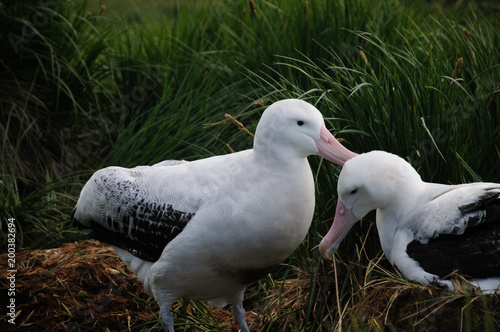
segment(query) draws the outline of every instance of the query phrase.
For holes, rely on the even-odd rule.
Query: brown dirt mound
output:
[[[334,278],[319,278],[315,283],[311,282],[314,278],[306,272],[297,270],[299,278],[281,282],[274,280],[265,284],[265,289],[258,285],[251,286],[246,294],[247,321],[252,331],[334,331],[341,325],[344,330],[446,331],[489,331],[500,330],[500,295],[490,296],[475,295],[474,290],[465,289],[451,293],[436,287],[426,287],[390,278],[373,280],[362,286],[351,285],[353,293],[341,301],[336,298]],[[16,253],[17,271],[15,275],[16,325],[8,324],[8,315],[0,318],[0,331],[138,331],[147,328],[160,330],[157,314],[159,309],[154,299],[145,294],[141,284],[110,247],[94,241],[67,244],[60,248],[45,250],[23,250]],[[178,331],[198,331],[203,330],[238,331],[229,307],[218,309],[187,301],[178,301],[173,308],[175,317],[181,317],[187,326],[177,326]],[[0,286],[4,293],[9,287],[8,270],[4,268],[0,270]],[[2,294],[0,300],[3,314],[11,296]],[[6,253],[0,256],[1,263],[9,261]],[[314,297],[313,307],[308,308],[312,292]],[[213,326],[204,325],[207,320],[214,322]],[[340,310],[336,305],[343,301]]]
[[[349,310],[349,317],[367,317],[366,327],[383,326],[388,330],[403,331],[497,331],[500,327],[500,295],[490,295],[486,296],[477,294],[475,290],[467,286],[466,280],[458,278],[456,282],[457,291],[450,292],[437,286],[429,287],[391,279],[378,279],[364,286],[355,297],[359,299],[354,307]]]
[[[2,317],[0,324],[0,331],[18,330],[24,331],[137,331],[147,327],[160,326],[156,317],[159,309],[155,301],[144,292],[142,285],[121,260],[117,258],[113,249],[94,241],[67,244],[60,248],[45,250],[20,250],[16,255],[17,271],[15,275],[16,294],[15,299],[17,316],[14,325],[7,322],[10,317]],[[230,330],[236,330],[236,326],[232,323],[232,316],[229,308],[213,309],[212,313],[221,325],[226,323]],[[6,268],[0,271],[0,286],[4,291],[8,289]],[[6,307],[9,296],[2,296],[2,308]],[[0,262],[7,262],[7,255],[0,256]]]

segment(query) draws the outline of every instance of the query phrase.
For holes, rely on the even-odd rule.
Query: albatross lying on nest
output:
[[[338,201],[334,221],[329,232],[321,241],[319,249],[323,257],[330,258],[355,222],[376,208],[376,223],[383,251],[391,264],[407,278],[425,285],[435,280],[454,290],[452,281],[440,279],[456,270],[468,278],[485,293],[494,293],[500,287],[500,183],[475,183],[455,185],[447,185],[423,182],[417,172],[403,159],[395,155],[381,151],[373,151],[355,157],[345,163],[338,180]]]
[[[341,165],[355,154],[343,147],[326,129],[322,115],[315,107],[303,101],[290,99],[277,102],[266,109],[256,129],[253,149],[189,162],[168,161],[152,166],[141,166],[134,168],[109,167],[96,172],[83,188],[72,216],[75,224],[92,230],[89,236],[112,245],[116,252],[143,284],[146,292],[154,296],[160,307],[160,319],[165,330],[174,331],[171,306],[179,298],[209,300],[210,305],[221,306],[231,302],[233,314],[242,331],[248,331],[242,302],[246,286],[261,278],[287,258],[303,240],[312,222],[315,201],[313,176],[306,157],[315,154]]]

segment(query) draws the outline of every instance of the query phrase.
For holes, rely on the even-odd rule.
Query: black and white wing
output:
[[[181,195],[169,195],[160,183],[155,183],[155,175],[160,172],[171,171],[171,167],[188,162],[168,160],[152,166],[141,166],[130,169],[118,167],[110,167],[100,170],[93,175],[83,188],[77,204],[71,216],[72,221],[77,226],[90,229],[89,237],[126,250],[140,259],[153,262],[158,260],[166,245],[180,233],[196,213],[196,204],[183,204]]]
[[[416,223],[422,225],[420,230],[415,230],[415,240],[408,244],[407,252],[410,257],[418,262],[426,272],[437,275],[442,278],[456,270],[463,275],[474,278],[487,278],[493,276],[500,276],[500,184],[477,183],[455,186],[450,186],[449,190],[442,193],[426,205],[427,210],[421,216],[422,220]]]

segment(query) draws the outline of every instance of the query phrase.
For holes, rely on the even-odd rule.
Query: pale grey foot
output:
[[[242,301],[238,301],[240,302],[233,303],[232,306],[232,312],[234,317],[242,332],[249,332],[249,329],[247,325],[246,320],[245,311],[243,307]]]
[[[172,306],[168,305],[164,305],[166,306],[161,306],[159,314],[159,318],[162,326],[165,331],[170,332],[174,332],[174,322],[173,317],[170,310]]]

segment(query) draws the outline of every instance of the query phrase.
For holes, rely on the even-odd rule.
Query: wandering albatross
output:
[[[480,288],[484,294],[493,293],[499,289],[500,283],[500,183],[476,183],[453,185],[448,185],[424,182],[410,164],[396,155],[381,151],[372,151],[357,156],[346,162],[339,176],[338,183],[338,200],[334,220],[330,230],[320,243],[319,250],[324,258],[331,258],[343,239],[355,223],[369,212],[376,209],[376,224],[382,248],[388,260],[406,278],[424,284],[436,281],[454,290],[453,282],[441,279],[456,270]]]
[[[242,302],[246,286],[261,278],[286,259],[303,240],[311,224],[315,204],[313,176],[307,159],[308,155],[319,155],[340,165],[356,154],[343,147],[326,128],[321,113],[309,103],[294,98],[275,102],[264,111],[256,129],[253,149],[188,162],[180,161],[166,161],[156,165],[131,168],[109,167],[97,171],[84,186],[72,215],[73,222],[78,226],[91,229],[90,237],[110,244],[143,284],[146,292],[154,296],[160,307],[160,320],[165,331],[174,331],[173,317],[170,311],[172,304],[179,298],[206,300],[213,306],[223,306],[230,302],[235,319],[242,331],[248,331]]]

